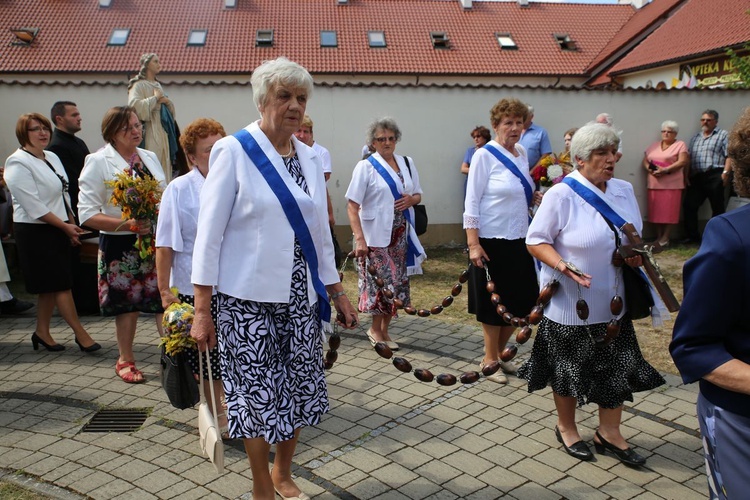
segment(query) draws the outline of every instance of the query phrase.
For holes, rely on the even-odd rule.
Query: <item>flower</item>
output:
[[[549,154],[542,157],[537,165],[531,170],[530,174],[539,187],[548,187],[558,183],[573,169],[569,162],[570,157],[568,153],[561,153],[559,156],[554,154]]]
[[[113,180],[105,181],[105,184],[113,189],[110,201],[113,205],[120,207],[122,212],[122,219],[126,221],[132,219],[150,221],[153,229],[155,227],[158,214],[158,205],[161,199],[162,189],[158,181],[150,175],[137,175],[141,170],[140,163],[135,162],[137,154],[132,156],[128,167],[123,171],[116,174]],[[139,235],[134,246],[138,249],[140,258],[144,259],[151,255],[155,252],[155,241],[152,228],[151,234]],[[128,228],[134,232],[138,229],[134,225]]]
[[[161,338],[160,347],[164,345],[166,354],[171,355],[177,354],[185,349],[196,348],[195,340],[190,335],[194,314],[194,308],[190,304],[184,303],[172,303],[165,309],[162,322],[164,328],[165,336]],[[176,294],[176,290],[172,292]]]

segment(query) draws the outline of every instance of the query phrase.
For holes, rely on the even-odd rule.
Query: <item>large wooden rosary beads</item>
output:
[[[506,362],[512,360],[518,352],[518,344],[524,344],[530,339],[532,332],[531,325],[537,325],[543,317],[544,307],[559,287],[559,282],[555,279],[543,287],[535,305],[526,317],[513,316],[501,302],[501,297],[495,290],[495,284],[486,270],[487,278],[486,290],[491,294],[490,298],[498,314],[508,323],[521,329],[516,336],[516,344],[507,346],[501,354],[501,361]],[[403,357],[393,357],[393,352],[385,342],[377,342],[373,348],[383,358],[392,360],[393,365],[400,371],[406,373],[413,372],[415,377],[422,382],[431,382],[435,380],[439,385],[451,386],[460,381],[463,385],[477,382],[481,376],[479,371],[466,371],[458,377],[443,372],[435,377],[430,370],[419,368],[413,369],[411,363]],[[384,280],[377,276],[377,267],[369,263],[367,270],[386,299],[393,302],[394,306],[408,314],[426,317],[439,314],[453,303],[455,297],[462,293],[463,285],[469,278],[470,268],[465,269],[458,277],[458,281],[452,288],[450,294],[438,304],[429,309],[418,309],[409,305],[404,306],[403,301],[393,297],[393,291],[386,288]],[[329,340],[330,349],[326,355],[325,369],[330,369],[337,358],[336,350],[340,344],[340,337],[334,333]],[[482,368],[481,375],[488,377],[500,370],[500,363],[496,360]],[[350,252],[340,269],[344,269],[349,258],[354,258],[354,252]],[[338,320],[343,321],[343,317],[339,315]],[[343,270],[339,278],[343,279]]]

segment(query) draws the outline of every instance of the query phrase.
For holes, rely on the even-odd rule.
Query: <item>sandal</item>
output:
[[[217,413],[217,420],[218,418],[217,424],[219,428],[221,438],[223,441],[230,440],[231,438],[228,431],[228,422],[225,412]]]
[[[134,362],[121,362],[117,361],[115,369],[116,373],[124,382],[132,384],[138,384],[146,382],[142,372],[137,369]],[[140,375],[140,379],[135,378]]]

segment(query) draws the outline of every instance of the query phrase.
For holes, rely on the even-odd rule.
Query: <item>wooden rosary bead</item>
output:
[[[537,304],[545,306],[550,300],[559,287],[559,281],[555,280],[549,283],[543,287],[539,295],[537,300]]]
[[[465,269],[460,275],[458,279],[460,283],[465,283],[469,278],[469,274],[470,274],[468,269]]]
[[[473,371],[469,371],[471,372],[466,372],[461,375],[459,379],[462,384],[470,384],[474,383],[478,381],[480,376],[479,372]]]
[[[337,361],[338,355],[337,351],[333,350],[329,350],[326,354],[326,363],[330,363],[332,365]]]
[[[495,292],[495,284],[492,280],[488,281],[486,285],[486,289],[488,293],[491,293]]]
[[[442,300],[442,304],[441,304],[445,309],[445,307],[449,307],[452,304],[454,300],[453,296],[447,296]]]
[[[344,273],[340,271],[339,274],[340,283],[341,282],[343,282],[344,278]]]
[[[576,312],[579,318],[584,321],[588,319],[589,315],[589,307],[587,303],[584,299],[579,299],[576,303]]]
[[[444,374],[439,374],[436,378],[437,384],[444,386],[451,386],[456,384],[457,380],[455,376],[451,374],[447,374],[443,373]]]
[[[326,361],[324,361],[323,365],[325,370],[330,370],[333,366],[333,364]]]
[[[403,308],[404,304],[402,300],[398,298],[395,298],[393,302],[395,307],[398,309],[399,309]]]
[[[402,372],[407,373],[411,372],[412,368],[411,363],[407,360],[401,357],[396,357],[391,361],[395,367]]]
[[[613,266],[618,268],[623,266],[624,264],[624,260],[623,256],[619,253],[618,249],[615,249],[611,260]]]
[[[606,330],[605,342],[609,342],[618,336],[620,332],[620,325],[618,320],[613,319],[608,322]]]
[[[427,382],[428,383],[433,381],[434,377],[432,373],[429,370],[425,369],[416,369],[415,371],[414,369],[414,374],[417,379],[423,382]]]
[[[427,317],[431,314],[429,310],[425,309],[420,309],[417,311],[417,315],[420,317]]]
[[[393,292],[389,289],[383,289],[383,295],[388,299],[392,299],[393,297]]]
[[[496,293],[492,293],[490,297],[490,299],[493,305],[496,306],[501,303],[501,299],[500,295]]]
[[[507,308],[502,304],[498,304],[496,308],[496,311],[498,315],[502,316],[507,312]]]
[[[377,342],[374,348],[377,353],[382,357],[386,359],[391,359],[393,355],[393,352],[388,345],[384,342]]]
[[[530,339],[532,331],[531,327],[527,326],[525,326],[517,333],[516,338],[516,342],[520,344],[524,344],[525,343]]]
[[[493,361],[493,362],[489,364],[484,366],[482,369],[482,374],[486,377],[488,377],[496,373],[501,367],[500,363],[496,361]]]
[[[507,323],[510,324],[513,318],[513,317],[512,313],[506,311],[502,316],[503,320]]]
[[[451,291],[451,295],[454,297],[459,295],[461,293],[462,289],[462,284],[460,283],[456,283],[453,287]]]
[[[543,317],[544,309],[543,305],[537,305],[532,308],[530,313],[528,316],[528,322],[533,325],[536,325],[540,323]]]
[[[417,311],[416,310],[414,307],[409,305],[410,306],[406,306],[403,308],[404,312],[405,312],[410,315],[415,315]]]
[[[439,314],[443,311],[443,307],[440,305],[435,305],[437,306],[433,306],[430,310],[431,315],[435,315]]]
[[[336,350],[340,347],[341,339],[340,335],[338,333],[334,333],[329,336],[328,344],[330,349],[335,351]]]
[[[623,308],[623,301],[622,296],[616,295],[611,299],[610,306],[610,310],[613,315],[618,316],[622,312]]]
[[[371,264],[367,266],[367,270],[369,274],[375,276],[377,273],[377,269],[375,265]]]
[[[379,288],[383,288],[385,284],[384,280],[382,278],[378,277],[374,280],[374,281],[377,287]]]
[[[516,355],[518,351],[518,348],[516,344],[511,345],[506,347],[501,354],[501,361],[506,362],[511,361]]]
[[[521,318],[515,316],[513,317],[512,317],[510,322],[512,326],[517,327],[521,326],[520,325]]]

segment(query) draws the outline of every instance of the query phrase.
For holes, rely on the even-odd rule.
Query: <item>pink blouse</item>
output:
[[[665,168],[670,166],[677,161],[680,154],[688,151],[686,144],[682,141],[677,140],[665,150],[661,150],[661,141],[658,141],[649,146],[645,152],[647,159],[660,168]],[[648,189],[685,189],[684,176],[684,171],[682,170],[670,173],[657,178],[652,175],[648,175]]]

